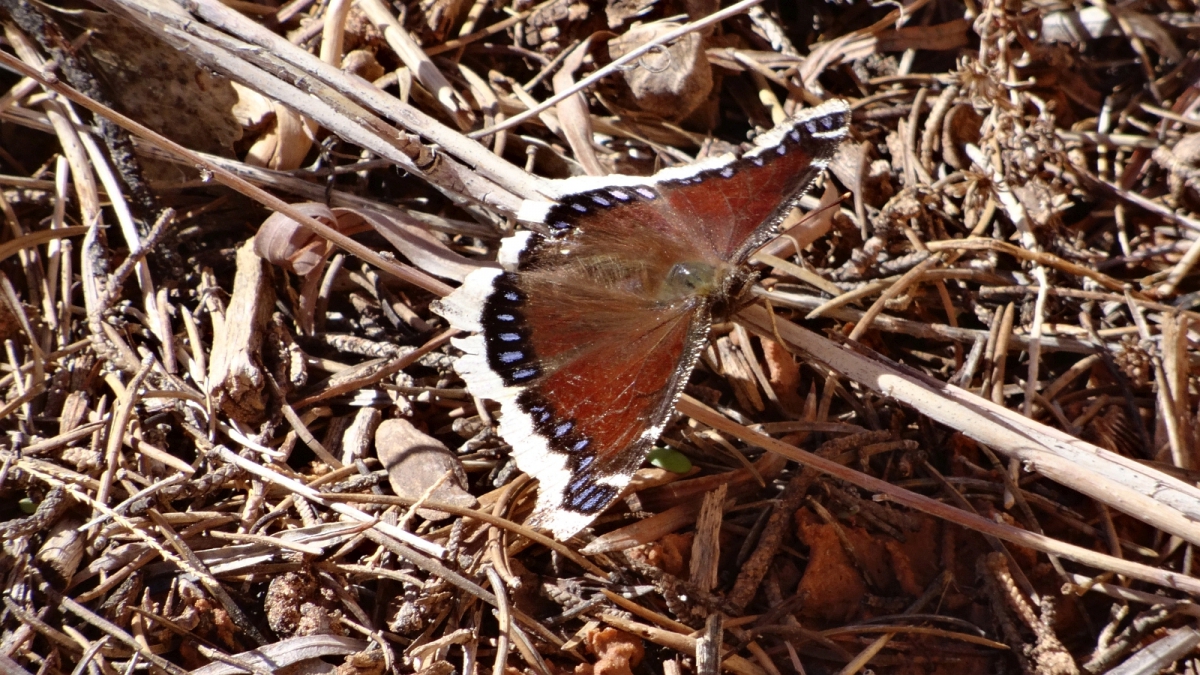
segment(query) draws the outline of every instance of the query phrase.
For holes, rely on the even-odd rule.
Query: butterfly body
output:
[[[512,447],[518,466],[541,482],[533,522],[563,540],[583,527],[617,498],[663,429],[708,337],[713,314],[734,305],[750,278],[743,265],[753,252],[775,234],[775,228],[847,133],[848,110],[843,102],[833,102],[798,116],[767,134],[767,141],[739,158],[727,156],[660,172],[651,178],[616,176],[567,180],[572,189],[554,203],[529,203],[519,217],[544,225],[544,234],[526,230],[503,241],[499,256],[502,269],[481,269],[468,276],[462,287],[435,307],[454,327],[475,334],[454,342],[464,353],[455,366],[475,396],[501,402],[500,434]]]

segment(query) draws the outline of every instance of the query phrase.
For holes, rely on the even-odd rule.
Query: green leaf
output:
[[[692,464],[686,455],[674,449],[663,447],[654,447],[648,454],[648,459],[652,465],[675,473],[684,474],[691,470]]]

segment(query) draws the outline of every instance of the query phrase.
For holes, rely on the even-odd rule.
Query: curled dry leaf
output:
[[[605,13],[609,28],[614,30],[631,21],[649,13],[658,2],[654,0],[610,0],[605,7]]]
[[[864,178],[870,159],[870,144],[866,142],[860,143],[847,142],[841,145],[830,164],[829,169],[841,184],[857,195],[864,189]]]
[[[289,638],[260,648],[231,655],[237,665],[220,662],[215,662],[203,667],[192,670],[190,675],[233,675],[247,672],[247,666],[253,668],[253,672],[289,672],[288,666],[310,660],[365,652],[369,645],[366,641],[345,637],[326,635],[315,635]]]
[[[896,29],[884,29],[890,22],[890,18],[875,23],[869,30],[874,32],[856,31],[826,42],[818,43],[811,48],[809,57],[804,60],[799,69],[799,73],[806,86],[819,88],[817,78],[825,71],[837,65],[867,58],[874,54],[919,49],[925,51],[947,51],[959,49],[967,44],[970,21],[956,20],[934,25],[922,26],[908,26]]]
[[[562,131],[580,163],[588,175],[601,176],[610,172],[600,164],[593,145],[593,131],[586,97],[581,93],[577,93],[559,102],[556,108]],[[576,73],[582,66],[593,43],[591,36],[568,53],[559,69],[551,79],[556,93],[561,93],[574,87]]]
[[[621,76],[626,88],[618,91],[618,105],[639,109],[665,119],[680,119],[688,115],[707,99],[713,88],[713,73],[704,51],[704,38],[696,33],[691,33],[670,44],[650,52],[637,61],[636,67],[624,71]],[[615,59],[655,38],[678,28],[678,23],[661,22],[637,27],[608,42],[610,56]]]
[[[474,508],[476,499],[466,491],[467,476],[457,457],[440,441],[422,432],[405,419],[394,419],[382,422],[375,436],[377,454],[387,471],[390,484],[397,495],[411,499],[419,499],[433,488],[428,498],[436,501],[459,505],[465,508]],[[451,516],[447,513],[430,509],[418,509],[418,515],[428,520],[441,520]]]
[[[254,250],[263,259],[300,276],[306,276],[320,266],[332,250],[327,241],[286,215],[278,212],[270,215],[262,224],[254,239]],[[338,230],[336,218],[327,206],[317,203],[293,204],[295,209]]]
[[[246,154],[245,160],[247,164],[278,170],[292,170],[300,167],[312,146],[317,126],[315,122],[246,87],[233,83],[239,99],[232,110],[247,132],[257,135]]]

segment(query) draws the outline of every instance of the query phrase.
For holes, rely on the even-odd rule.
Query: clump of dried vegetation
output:
[[[51,5],[2,0],[0,151],[4,243],[0,245],[2,594],[0,660],[4,673],[395,673],[760,674],[837,672],[1196,672],[1199,518],[1200,101],[1197,6],[1190,0],[1071,3],[1053,0],[747,2],[722,9],[715,0],[412,0],[107,0]],[[731,148],[797,109],[836,96],[853,105],[852,138],[805,209],[827,206],[757,254],[757,302],[718,327],[662,444],[692,463],[685,473],[645,467],[633,491],[582,535],[560,544],[522,526],[535,490],[511,463],[484,401],[472,400],[451,367],[450,331],[427,307],[494,251],[524,199],[555,194],[557,179],[576,174],[642,174]]]

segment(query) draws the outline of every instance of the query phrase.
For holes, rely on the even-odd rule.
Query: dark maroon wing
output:
[[[520,468],[540,481],[539,492],[532,523],[565,540],[594,519],[617,498],[666,424],[706,337],[709,326],[708,297],[682,297],[673,302],[660,302],[655,284],[684,252],[659,234],[646,230],[636,242],[626,237],[623,247],[548,239],[525,232],[516,241],[529,248],[527,262],[514,271],[487,269],[471,273],[460,289],[443,300],[438,309],[456,327],[478,333],[453,343],[465,352],[454,365],[476,396],[501,402],[500,430]]]
[[[583,226],[594,230],[601,226],[613,234],[626,233],[633,237],[643,228],[655,229],[668,238],[690,242],[700,256],[739,265],[777,233],[777,227],[818,174],[827,166],[841,142],[848,137],[850,112],[845,101],[836,100],[802,112],[756,139],[756,147],[737,158],[726,156],[662,171],[649,178],[613,176],[567,180],[568,185],[578,186],[578,191],[561,197],[557,203],[535,218],[548,226],[553,236]]]

